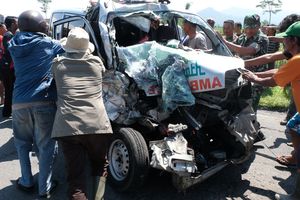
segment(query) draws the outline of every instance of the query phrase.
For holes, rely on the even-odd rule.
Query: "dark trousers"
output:
[[[7,67],[3,67],[2,70],[3,82],[5,93],[4,101],[4,105],[2,113],[3,117],[7,117],[11,116],[12,108],[12,99],[14,83],[15,79],[14,70]]]
[[[108,163],[106,158],[108,146],[111,138],[111,134],[97,134],[92,135],[83,135],[64,137],[59,139],[65,159],[67,174],[67,181],[69,185],[68,195],[69,199],[74,200],[87,200],[87,190],[86,186],[87,174],[87,164],[90,163],[90,165],[92,176],[107,176],[107,171]],[[89,162],[86,161],[89,160]]]

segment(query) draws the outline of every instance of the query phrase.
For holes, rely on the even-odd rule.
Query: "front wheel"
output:
[[[135,190],[141,186],[145,180],[147,176],[149,168],[149,152],[145,141],[141,134],[137,131],[131,128],[120,128],[114,135],[113,139],[109,148],[108,156],[109,162],[109,183],[113,185],[117,190],[122,191],[126,191]]]

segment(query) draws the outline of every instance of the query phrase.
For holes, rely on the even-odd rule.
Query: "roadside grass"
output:
[[[288,107],[290,100],[290,89],[284,89],[281,87],[275,87],[271,88],[266,88],[262,95],[259,103],[259,107],[262,109],[271,110],[282,111],[286,111]],[[275,67],[277,68],[279,67],[287,61],[277,61]]]
[[[262,95],[259,103],[259,107],[262,109],[272,110],[281,111],[286,111],[288,107],[290,100],[289,95],[285,94],[284,88],[276,86],[278,87],[268,88],[266,88]]]
[[[263,93],[260,100],[259,104],[259,108],[261,109],[277,111],[287,111],[290,100],[290,94],[289,89],[284,89],[280,87],[274,87],[272,88],[266,88]],[[275,68],[278,68],[286,62],[286,60],[282,60],[280,61],[276,61],[275,64]],[[215,30],[220,33],[223,34],[223,29],[221,26],[217,26],[216,28],[215,26]],[[283,51],[283,47],[281,44],[280,47],[279,51]]]

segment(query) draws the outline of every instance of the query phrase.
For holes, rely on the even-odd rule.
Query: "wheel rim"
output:
[[[109,149],[109,158],[110,162],[109,169],[110,167],[110,172],[114,179],[118,181],[122,181],[127,177],[129,170],[129,155],[128,150],[126,146],[122,140],[118,139],[114,141],[113,141]]]

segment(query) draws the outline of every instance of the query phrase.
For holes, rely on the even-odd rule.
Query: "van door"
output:
[[[53,23],[53,27],[52,34],[54,39],[59,40],[63,38],[68,36],[69,31],[75,27],[79,27],[85,29],[89,34],[90,38],[90,42],[94,44],[95,46],[95,50],[94,55],[96,55],[100,57],[100,58],[104,58],[103,57],[99,52],[99,46],[95,37],[94,31],[93,30],[90,24],[84,17],[78,16],[73,16],[75,17],[71,17],[59,20]],[[104,63],[105,65],[105,60]]]

